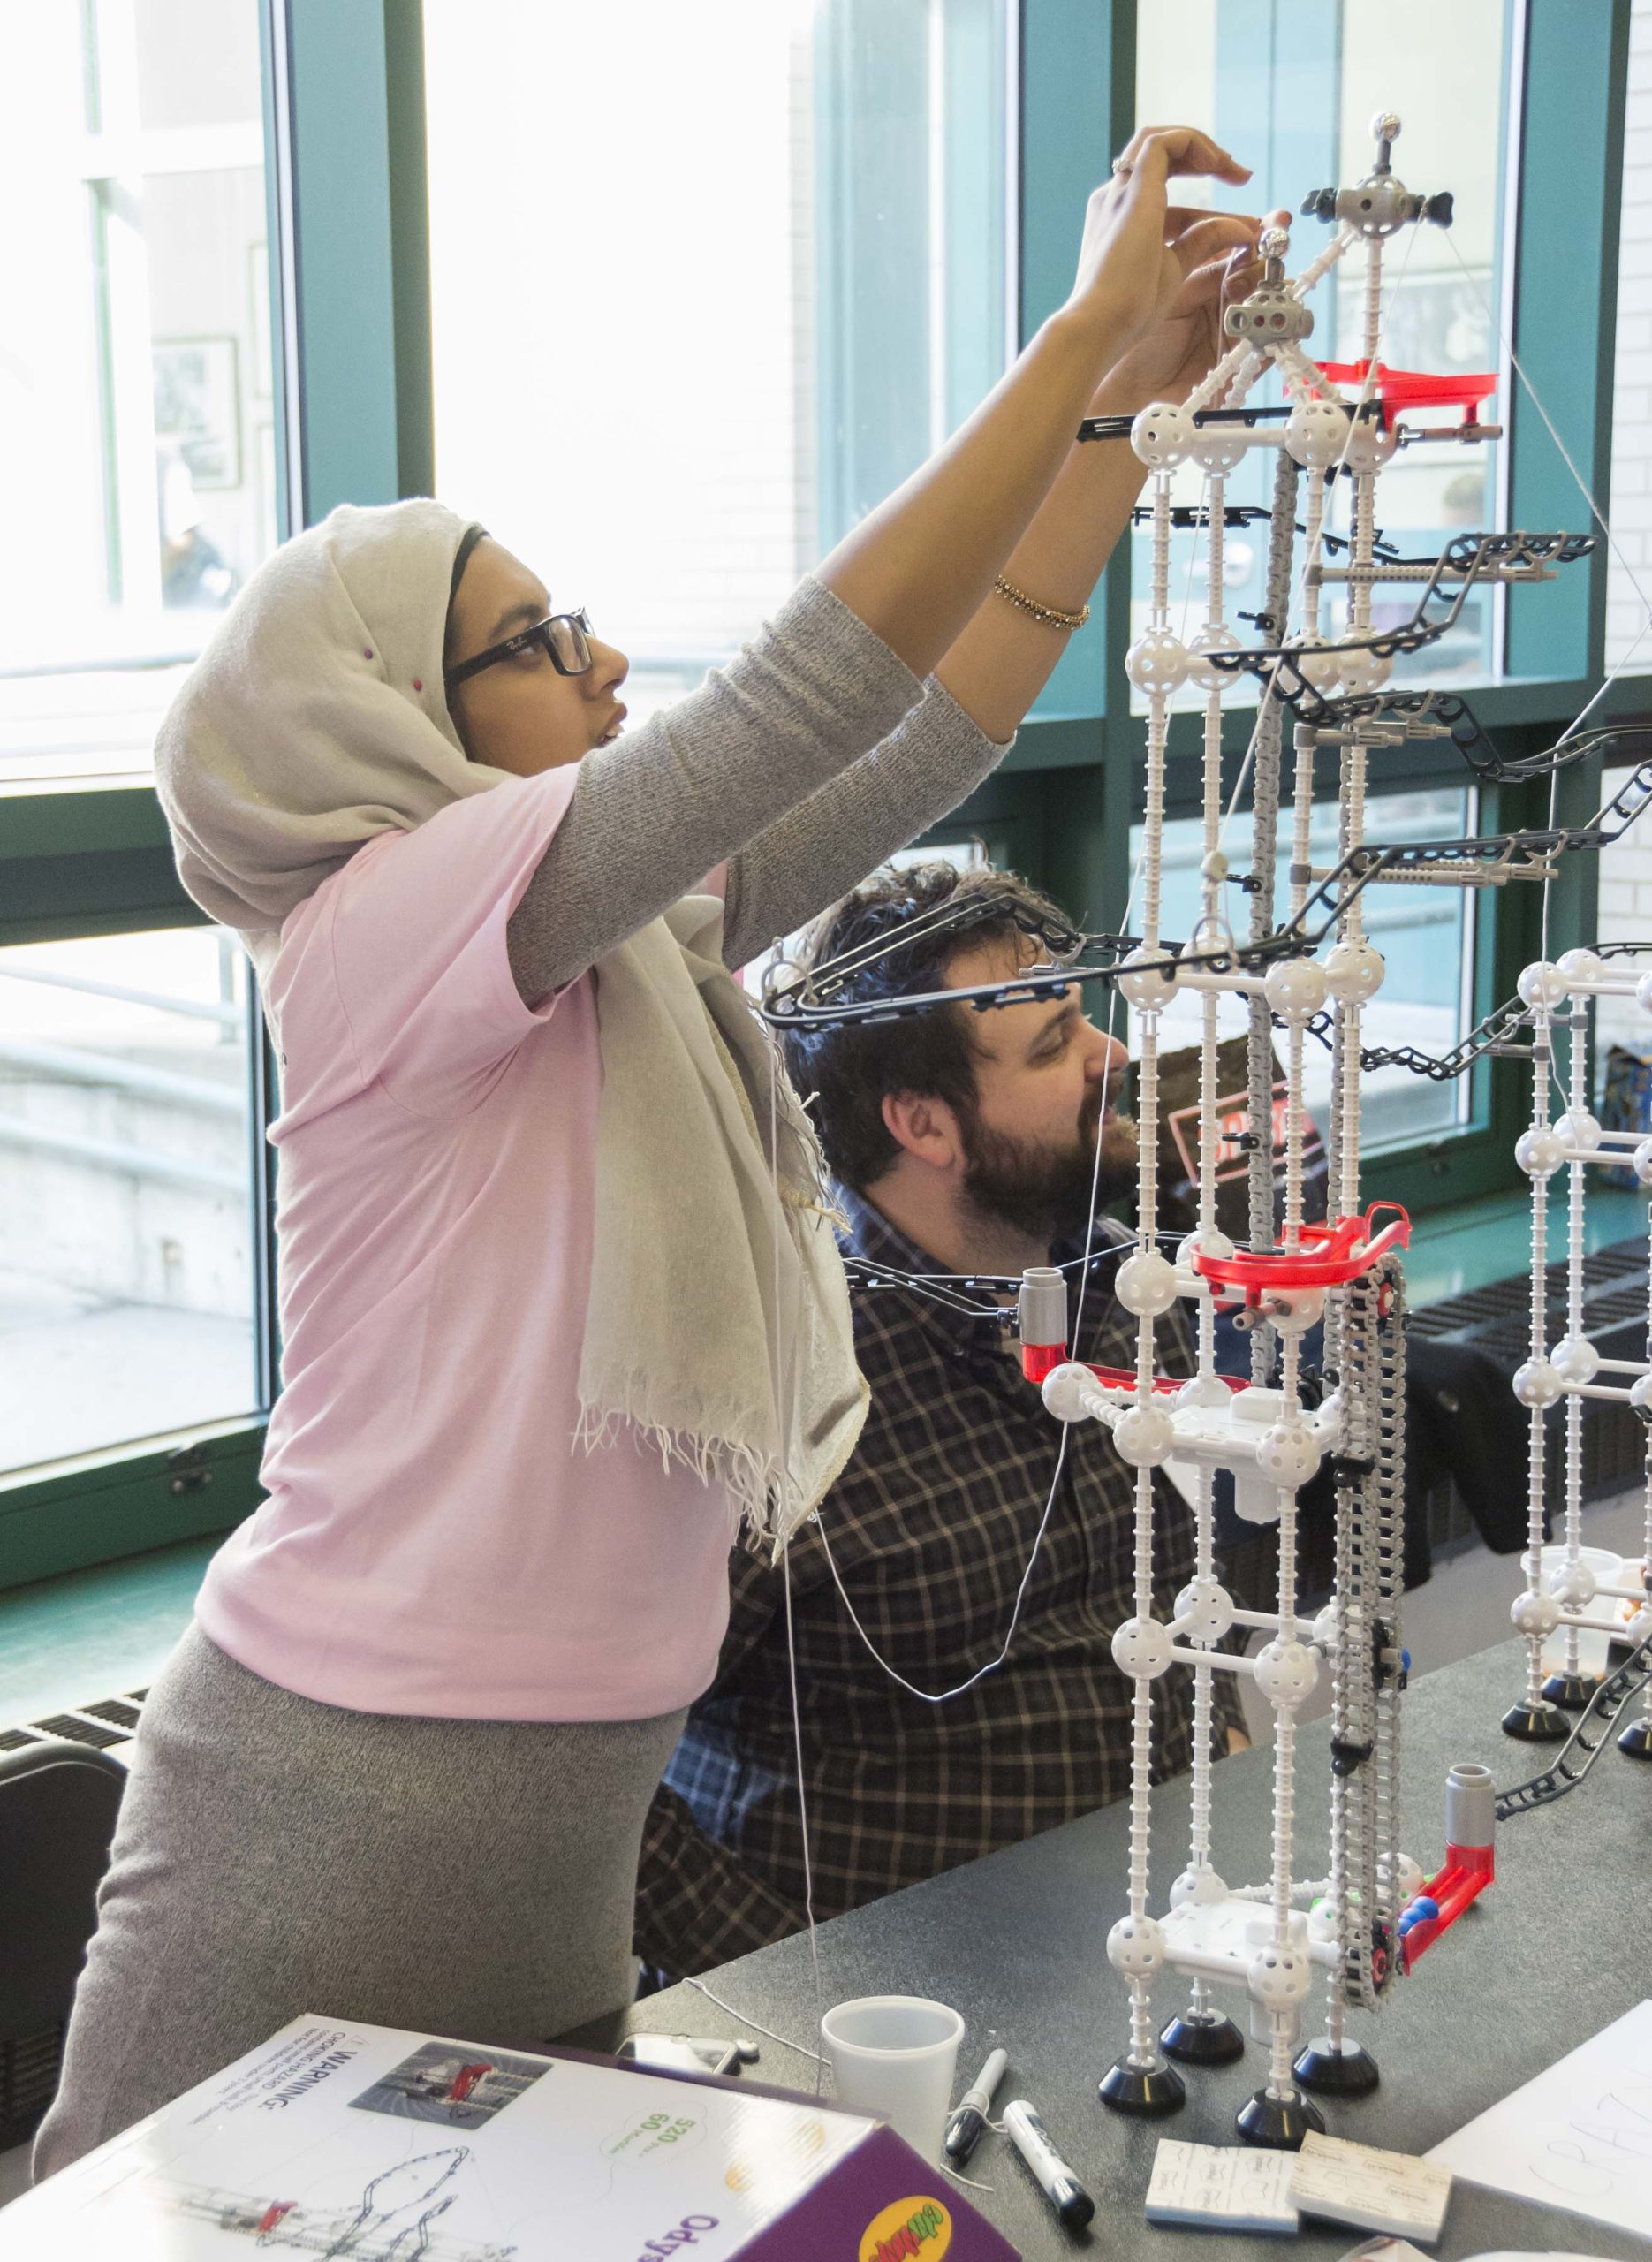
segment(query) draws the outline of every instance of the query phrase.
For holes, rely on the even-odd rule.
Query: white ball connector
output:
[[[1172,1883],[1169,1894],[1170,1905],[1173,1910],[1186,1906],[1214,1906],[1227,1899],[1228,1888],[1221,1876],[1208,1865],[1202,1868],[1185,1870]]]
[[[1169,1004],[1176,990],[1176,961],[1171,956],[1140,946],[1130,953],[1122,962],[1117,986],[1127,1004],[1140,1013],[1158,1010]]]
[[[1248,1989],[1254,2001],[1270,2013],[1293,2010],[1306,2000],[1311,1986],[1312,1963],[1300,1951],[1288,1947],[1262,1948],[1252,1960],[1248,1974]]]
[[[1254,1680],[1260,1691],[1277,1712],[1293,1712],[1310,1696],[1319,1679],[1319,1653],[1308,1643],[1274,1637],[1256,1654]]]
[[[1177,1596],[1173,1616],[1183,1622],[1186,1639],[1196,1642],[1215,1642],[1230,1630],[1234,1621],[1234,1603],[1220,1582],[1211,1576],[1196,1577]]]
[[[1322,1009],[1329,993],[1325,969],[1313,958],[1284,959],[1270,968],[1264,980],[1264,995],[1271,1011],[1287,1019],[1307,1019]]]
[[[1096,1379],[1090,1369],[1080,1362],[1066,1362],[1052,1370],[1042,1384],[1042,1395],[1047,1413],[1065,1424],[1092,1418],[1095,1399]]]
[[[1556,967],[1544,961],[1537,961],[1523,969],[1517,982],[1517,992],[1522,1002],[1528,1006],[1554,1007],[1564,1002],[1567,995],[1567,982]]]
[[[1511,1608],[1511,1621],[1517,1632],[1530,1638],[1542,1639],[1552,1633],[1560,1622],[1561,1606],[1554,1598],[1546,1594],[1527,1592],[1518,1596]]]
[[[1140,460],[1152,469],[1170,469],[1189,459],[1200,431],[1194,422],[1192,412],[1181,406],[1166,402],[1151,403],[1136,415],[1131,429],[1131,443]]]
[[[1134,687],[1148,695],[1168,695],[1175,692],[1187,678],[1190,664],[1188,649],[1169,628],[1149,627],[1129,648],[1125,657],[1126,673]]]
[[[1544,1582],[1546,1591],[1566,1611],[1580,1610],[1595,1598],[1597,1583],[1588,1566],[1580,1560],[1558,1565]]]
[[[1300,1422],[1277,1424],[1263,1433],[1256,1446],[1257,1467],[1263,1476],[1283,1489],[1296,1490],[1307,1482],[1316,1472],[1323,1454],[1321,1443],[1305,1423]]]
[[[1593,1343],[1584,1338],[1569,1336],[1561,1340],[1550,1352],[1550,1363],[1565,1382],[1586,1385],[1593,1381],[1601,1368],[1601,1355]]]
[[[1532,1409],[1542,1409],[1556,1404],[1563,1394],[1565,1379],[1553,1365],[1544,1360],[1527,1360],[1517,1370],[1512,1380],[1513,1393],[1519,1403]]]
[[[1156,1249],[1138,1249],[1119,1266],[1115,1283],[1115,1295],[1124,1309],[1136,1316],[1158,1316],[1169,1310],[1178,1299],[1176,1266]]]
[[[1107,1955],[1113,1967],[1127,1978],[1148,1979],[1163,1967],[1167,1951],[1163,1932],[1155,1918],[1124,1916],[1114,1924],[1107,1938]]]
[[[1568,1112],[1555,1125],[1556,1134],[1565,1145],[1588,1152],[1595,1152],[1601,1144],[1602,1127],[1597,1119],[1588,1111]]]
[[[1530,1177],[1547,1179],[1560,1167],[1565,1159],[1565,1143],[1552,1128],[1544,1127],[1529,1129],[1516,1142],[1515,1157],[1518,1166]]]
[[[1356,640],[1347,640],[1337,647],[1341,683],[1345,694],[1353,696],[1365,695],[1380,688],[1391,679],[1392,658]]]
[[[1335,943],[1323,965],[1328,993],[1340,1002],[1353,1004],[1367,1001],[1381,989],[1386,971],[1383,954],[1368,943],[1346,940]]]
[[[1286,421],[1284,436],[1285,448],[1298,465],[1305,468],[1326,469],[1338,462],[1349,436],[1349,417],[1346,410],[1331,401],[1317,399],[1297,401]]]
[[[1127,1466],[1139,1469],[1161,1467],[1172,1454],[1176,1441],[1175,1427],[1170,1414],[1150,1403],[1130,1407],[1114,1423],[1113,1438],[1119,1455]]]
[[[1214,630],[1205,627],[1194,635],[1187,647],[1189,679],[1201,690],[1224,693],[1238,687],[1242,679],[1237,671],[1217,669],[1210,664],[1208,656],[1212,650],[1226,652],[1241,649],[1239,639],[1232,630],[1224,626]]]
[[[1115,1631],[1111,1644],[1111,1655],[1120,1672],[1132,1680],[1153,1680],[1163,1674],[1171,1662],[1172,1642],[1168,1628],[1157,1621],[1133,1617],[1123,1621]]]

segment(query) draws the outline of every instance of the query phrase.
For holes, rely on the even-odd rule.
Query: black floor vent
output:
[[[93,1719],[66,1713],[50,1717],[32,1724],[42,1735],[66,1739],[103,1750],[130,1740],[130,1730],[115,1729]]]
[[[1522,1274],[1413,1311],[1408,1324],[1415,1336],[1474,1346],[1512,1373],[1530,1355],[1530,1281]],[[1643,1235],[1595,1252],[1583,1259],[1585,1317],[1588,1337],[1605,1357],[1647,1360],[1648,1241]],[[1583,1404],[1583,1487],[1588,1499],[1624,1489],[1645,1475],[1648,1429],[1624,1403],[1586,1400]],[[1565,1332],[1566,1265],[1563,1259],[1545,1268],[1546,1332],[1550,1347]],[[1560,1500],[1565,1465],[1559,1436],[1564,1410],[1557,1407],[1550,1419],[1552,1443],[1547,1457],[1548,1493],[1551,1506]]]
[[[59,2021],[25,2037],[0,2043],[0,2150],[8,2150],[28,2141],[37,2129],[56,2091],[61,2067],[65,2023]]]
[[[148,1691],[143,1689],[109,1698],[0,1731],[0,1752],[16,1750],[42,1741],[63,1739],[104,1750],[130,1742],[140,1716],[141,1703]]]

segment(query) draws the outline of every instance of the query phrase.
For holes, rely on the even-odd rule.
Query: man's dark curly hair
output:
[[[784,1035],[784,1051],[792,1081],[809,1104],[829,1167],[838,1181],[859,1191],[878,1181],[900,1152],[882,1116],[886,1095],[913,1093],[938,1097],[973,1124],[977,1101],[973,1011],[949,1006],[879,1025],[845,1025]],[[921,915],[955,900],[972,908],[966,925],[919,937],[876,960],[836,994],[852,999],[941,989],[955,956],[988,942],[1019,943],[1032,922],[1067,934],[1069,922],[1052,903],[1014,874],[989,869],[963,871],[939,859],[906,870],[884,868],[855,888],[813,922],[796,957],[807,968],[896,932]]]

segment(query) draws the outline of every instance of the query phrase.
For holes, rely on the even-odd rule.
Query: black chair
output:
[[[69,2010],[95,1919],[95,1895],[108,1860],[127,1769],[103,1751],[66,1740],[40,1741],[0,1755],[0,2150],[27,2142],[42,2121],[57,2087]]]

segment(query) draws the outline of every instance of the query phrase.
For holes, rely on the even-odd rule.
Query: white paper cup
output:
[[[1580,1559],[1601,1584],[1619,1585],[1625,1583],[1624,1560],[1615,1552],[1584,1545],[1578,1550]],[[1584,1677],[1603,1677],[1607,1670],[1609,1640],[1607,1635],[1585,1632],[1579,1635],[1579,1666]],[[1565,1670],[1568,1628],[1559,1628],[1545,1640],[1542,1651],[1542,1666],[1546,1674],[1557,1674]],[[1547,1592],[1549,1577],[1567,1560],[1567,1549],[1559,1544],[1544,1546],[1541,1552],[1540,1587]],[[1616,1615],[1619,1605],[1613,1599],[1603,1598],[1589,1606],[1589,1614],[1598,1617]]]
[[[938,2160],[951,2101],[958,2050],[966,2025],[959,2013],[936,2001],[905,1996],[882,1996],[852,2000],[831,2008],[822,2020],[822,2044],[832,2069],[837,2102],[850,2111],[883,2117],[927,2162]]]

